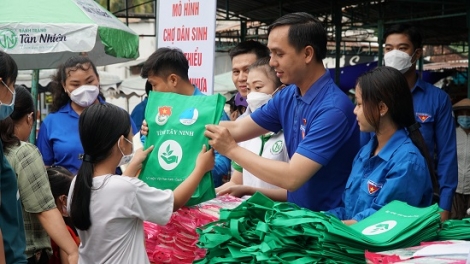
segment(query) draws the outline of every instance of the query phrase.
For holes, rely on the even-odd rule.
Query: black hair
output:
[[[147,78],[151,75],[157,76],[166,79],[169,75],[174,74],[178,75],[181,79],[185,81],[189,81],[188,72],[189,68],[189,64],[187,59],[181,50],[176,48],[159,48],[151,55],[143,65],[141,75],[143,78]]]
[[[18,74],[18,67],[16,63],[10,55],[2,51],[0,51],[0,76],[5,84],[8,84],[12,82],[16,82],[16,81]]]
[[[270,56],[270,52],[267,46],[257,41],[253,41],[252,40],[248,41],[245,41],[238,43],[235,47],[230,50],[229,55],[232,61],[235,56],[236,56],[244,54],[255,54],[257,59],[259,59]]]
[[[65,168],[61,166],[52,166],[54,167],[50,167],[46,168],[50,184],[51,191],[53,196],[55,200],[61,196],[62,195],[68,195],[69,189],[73,178],[73,174],[68,170]]]
[[[385,42],[385,41],[389,35],[394,34],[402,34],[407,35],[410,41],[413,45],[413,49],[417,49],[422,47],[422,37],[420,32],[416,27],[411,24],[407,23],[403,23],[401,24],[395,24],[386,29],[384,33],[383,41]]]
[[[423,137],[419,129],[418,123],[416,123],[412,97],[405,77],[401,72],[391,67],[383,66],[374,69],[365,73],[358,78],[357,84],[361,91],[363,109],[366,120],[370,124],[377,130],[380,124],[380,110],[379,106],[382,101],[388,108],[388,112],[395,125],[399,128],[406,128],[410,138],[427,162],[428,169],[431,175],[433,182],[433,186],[436,178],[433,162],[429,153]]]
[[[70,58],[64,63],[59,66],[56,75],[52,76],[53,81],[51,82],[50,87],[52,94],[53,99],[51,107],[51,112],[56,112],[63,106],[67,104],[70,100],[69,95],[65,92],[63,84],[65,83],[71,72],[79,70],[87,71],[91,67],[98,78],[99,78],[99,75],[95,65],[88,57],[82,56],[75,56]]]
[[[84,150],[83,161],[78,171],[73,191],[72,201],[70,207],[70,215],[74,225],[77,229],[86,230],[92,225],[90,217],[90,202],[93,185],[94,164],[99,163],[107,159],[111,154],[114,146],[121,136],[128,137],[131,127],[130,117],[126,111],[118,107],[111,104],[93,104],[85,109],[81,114],[79,120],[79,133],[81,142]]]
[[[270,58],[269,57],[265,57],[265,58],[258,59],[258,60],[251,65],[250,65],[249,69],[250,71],[254,69],[261,69],[266,75],[266,76],[274,82],[276,88],[281,87],[282,83],[278,77],[276,75],[274,68],[269,65]]]
[[[285,26],[289,26],[288,35],[288,43],[293,46],[298,53],[304,48],[310,45],[314,50],[316,61],[319,62],[326,57],[327,47],[327,33],[321,22],[310,14],[303,12],[293,13],[287,14],[279,18],[268,27],[268,35],[275,27]]]
[[[145,92],[147,96],[149,96],[150,91],[152,91],[152,85],[150,84],[148,80],[147,80],[145,84]]]
[[[15,124],[25,116],[33,112],[33,118],[35,118],[34,110],[34,104],[33,99],[31,95],[28,90],[24,87],[19,85],[15,85],[15,91],[16,95],[14,105],[14,110],[10,116],[0,121],[0,137],[3,144],[3,149],[6,153],[9,148],[16,145],[19,146],[21,142],[19,138],[15,134]]]

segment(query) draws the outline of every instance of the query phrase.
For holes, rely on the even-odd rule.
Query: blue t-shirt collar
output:
[[[411,91],[412,93],[418,88],[424,92],[425,91],[426,83],[424,80],[418,77],[416,82],[412,90]]]
[[[197,86],[193,85],[194,89],[194,91],[193,95],[204,95],[199,89]]]
[[[79,115],[75,112],[71,106],[71,100],[69,100],[66,104],[59,109],[58,112],[65,113],[66,113],[73,117],[79,118]],[[101,98],[101,96],[98,96],[99,103],[103,104],[105,103],[104,99]]]
[[[328,82],[332,80],[331,79],[329,71],[325,71],[325,72],[316,82],[311,85],[307,91],[303,96],[301,95],[299,87],[295,86],[296,87],[295,92],[295,96],[303,101],[307,104],[310,104],[315,98],[323,87],[325,87]]]
[[[390,160],[390,159],[393,154],[403,143],[408,137],[408,133],[403,128],[397,130],[388,141],[384,147],[379,151],[378,155],[382,160],[386,161]],[[377,145],[377,137],[375,134],[371,141],[364,147],[369,149],[367,150],[369,151],[364,151],[361,155],[362,160],[363,159],[367,159],[370,154],[374,151],[374,149]]]

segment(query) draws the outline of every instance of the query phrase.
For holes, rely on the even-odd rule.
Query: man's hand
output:
[[[205,136],[209,138],[209,144],[217,151],[222,155],[227,156],[227,153],[238,146],[233,138],[227,128],[221,126],[215,125],[206,125],[206,130],[204,133]]]
[[[441,222],[443,222],[449,219],[450,216],[450,212],[446,210],[445,210],[440,213],[441,215]]]
[[[144,119],[141,126],[140,134],[141,132],[141,135],[146,136],[148,135],[148,125]]]
[[[227,194],[231,195],[232,196],[238,197],[240,198],[246,195],[252,195],[254,194],[254,190],[249,186],[243,185],[232,185],[218,192],[217,195],[220,196]]]

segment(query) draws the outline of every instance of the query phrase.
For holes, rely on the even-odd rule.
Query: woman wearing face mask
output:
[[[26,245],[23,220],[21,205],[18,195],[18,189],[16,176],[4,154],[3,149],[3,145],[0,139],[0,233],[0,263],[27,263],[24,253]],[[14,109],[15,97],[14,85],[18,74],[18,68],[16,62],[6,53],[0,50],[0,120],[3,120],[10,116]]]
[[[177,210],[187,202],[194,192],[205,173],[214,166],[214,155],[212,150],[206,151],[204,146],[197,158],[194,170],[174,191],[157,189],[149,186],[135,177],[143,162],[154,146],[144,151],[140,149],[136,151],[135,155],[123,175],[118,177],[114,173],[115,166],[128,162],[133,153],[131,126],[126,112],[118,107],[110,104],[96,104],[85,109],[79,118],[79,134],[85,152],[82,164],[77,175],[73,180],[70,189],[67,203],[71,219],[78,231],[81,242],[79,249],[79,263],[111,263],[137,263],[142,264],[149,263],[145,249],[144,241],[143,220],[163,225],[169,221],[173,211]]]
[[[258,109],[268,102],[277,91],[282,88],[282,84],[276,74],[273,68],[269,66],[269,58],[260,59],[250,66],[247,81],[247,89],[248,93],[247,98],[248,107],[245,114],[250,114]],[[232,162],[233,172],[230,181],[215,190],[218,195],[228,194],[239,197],[246,195],[251,195],[258,191],[264,194],[274,200],[281,201],[286,201],[287,197],[287,191],[265,182],[259,179],[248,171],[244,169],[234,162]],[[289,159],[285,145],[284,135],[282,131],[276,133],[269,133],[256,138],[239,143],[239,145],[266,158],[287,162]]]
[[[77,172],[81,164],[80,156],[83,152],[78,133],[78,118],[85,108],[93,104],[105,103],[99,95],[99,76],[95,66],[89,58],[80,56],[76,56],[69,59],[62,65],[59,68],[52,84],[53,101],[50,114],[46,117],[41,125],[37,141],[37,145],[43,157],[44,162],[46,166],[50,166],[55,165],[64,167],[74,174]],[[134,134],[138,132],[132,121],[132,130]]]
[[[470,207],[470,157],[469,153],[470,147],[470,99],[466,98],[453,105],[453,109],[457,124],[456,132],[457,148],[458,174],[458,183],[456,191],[453,197],[453,202],[451,212],[451,219],[462,219],[469,216],[467,211]]]
[[[76,263],[78,259],[78,251],[77,247],[71,238],[67,236],[68,232],[60,213],[56,207],[53,197],[50,190],[48,178],[45,167],[40,154],[36,146],[26,142],[30,134],[34,120],[34,108],[33,99],[28,91],[23,87],[20,86],[15,89],[15,105],[14,110],[10,116],[0,122],[0,135],[3,146],[3,150],[7,159],[11,165],[17,176],[19,193],[22,205],[26,238],[26,247],[25,254],[28,259],[28,263],[48,263],[48,258],[52,253],[50,241],[50,237],[57,241],[68,255],[71,263]]]

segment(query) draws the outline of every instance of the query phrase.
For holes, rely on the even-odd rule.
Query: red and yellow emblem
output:
[[[367,184],[368,186],[368,190],[369,194],[373,194],[380,190],[382,188],[382,184],[378,184],[372,181],[373,180],[368,180]]]
[[[416,113],[416,115],[422,123],[423,123],[431,117],[431,115],[424,113]]]

